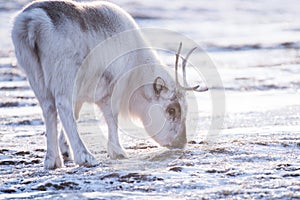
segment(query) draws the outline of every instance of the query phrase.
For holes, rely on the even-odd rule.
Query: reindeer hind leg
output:
[[[86,166],[94,166],[98,164],[98,162],[90,152],[88,151],[80,137],[77,129],[76,122],[73,112],[71,100],[68,99],[67,96],[63,95],[59,95],[57,96],[56,97],[56,104],[60,119],[68,137],[73,153],[75,163]]]
[[[64,131],[62,127],[59,138],[59,144],[61,153],[65,162],[70,161],[72,161],[74,159],[73,156],[73,151],[72,153],[71,148],[68,139],[67,139]],[[77,121],[79,117],[79,113],[81,109],[83,103],[81,102],[77,102],[75,106],[75,117]]]

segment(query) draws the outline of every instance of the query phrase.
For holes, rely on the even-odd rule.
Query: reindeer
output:
[[[146,44],[146,40],[139,31],[139,27],[128,13],[119,7],[111,3],[101,1],[95,2],[78,2],[63,0],[53,1],[36,1],[26,6],[15,18],[12,33],[12,38],[15,49],[15,54],[19,65],[25,72],[31,87],[39,102],[45,120],[47,148],[44,164],[45,169],[55,169],[63,166],[63,159],[74,159],[75,164],[87,166],[96,166],[98,162],[85,146],[79,135],[76,123],[83,102],[92,102],[97,104],[102,112],[108,126],[108,154],[111,159],[126,158],[126,154],[119,142],[118,131],[118,115],[125,111],[124,107],[128,105],[129,115],[135,116],[141,119],[148,134],[160,145],[169,148],[184,148],[187,142],[185,125],[187,108],[185,97],[185,91],[190,90],[201,92],[206,90],[198,86],[192,87],[187,87],[185,69],[188,57],[194,49],[189,52],[182,64],[184,83],[183,87],[178,80],[178,61],[180,57],[181,45],[176,55],[175,70],[175,80],[161,67],[162,63],[153,49],[148,48],[136,50],[122,56],[108,68],[109,56],[115,52],[132,44],[138,47]],[[119,34],[134,29],[136,33],[125,39],[117,36],[112,44],[100,48],[101,53],[93,57],[83,68],[82,64],[89,56],[90,52],[103,42]],[[151,118],[147,112],[154,105],[159,105],[162,111],[155,114],[155,119],[164,121],[163,125],[159,130],[155,130],[155,124],[149,125]],[[123,74],[132,71],[123,81],[117,90],[116,85]],[[58,115],[64,129],[59,136],[57,128]],[[119,100],[112,106],[112,96],[114,91]],[[124,103],[125,96],[129,98],[128,104]],[[140,84],[147,79],[147,84]],[[142,65],[142,68],[134,68]]]

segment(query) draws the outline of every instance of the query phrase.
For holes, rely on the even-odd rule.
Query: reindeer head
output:
[[[166,73],[161,76],[156,77],[152,85],[146,85],[143,91],[148,91],[139,95],[134,95],[133,101],[138,100],[135,102],[131,102],[131,108],[141,119],[148,134],[158,143],[162,146],[169,148],[182,148],[187,144],[186,131],[186,123],[187,105],[185,97],[186,91],[192,91],[203,92],[208,90],[206,87],[201,89],[199,85],[192,87],[187,87],[186,72],[185,68],[189,57],[196,48],[191,49],[185,58],[183,58],[182,66],[183,78],[183,85],[180,84],[178,80],[178,63],[182,46],[181,42],[176,56],[175,67],[175,81]]]

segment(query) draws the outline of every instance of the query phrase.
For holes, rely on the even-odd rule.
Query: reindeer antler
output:
[[[175,67],[175,75],[176,87],[184,90],[189,91],[203,92],[208,90],[208,88],[207,87],[200,89],[200,85],[197,85],[193,87],[187,87],[186,71],[186,67],[187,61],[190,56],[197,48],[198,47],[195,47],[189,51],[185,58],[183,58],[182,66],[183,80],[184,86],[181,85],[178,80],[178,63],[180,55],[180,54],[182,47],[182,42],[180,42],[179,48],[176,54]]]

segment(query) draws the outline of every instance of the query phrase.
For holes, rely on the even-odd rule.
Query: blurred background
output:
[[[175,1],[169,0],[162,1],[158,0],[141,1],[135,0],[111,0],[130,13],[141,27],[161,28],[171,30],[185,35],[198,43],[214,62],[222,78],[226,92],[227,99],[227,114],[257,112],[262,115],[263,121],[266,125],[285,124],[281,117],[274,118],[274,112],[265,120],[266,111],[281,109],[281,115],[288,117],[294,110],[298,110],[299,101],[300,77],[300,2],[296,0],[288,0],[284,2],[277,0],[263,0],[257,1],[235,0],[218,1],[204,0],[179,0]],[[0,57],[14,59],[13,49],[10,37],[11,22],[13,16],[30,0],[0,0]],[[256,116],[253,122],[247,118],[247,122],[240,119],[240,124],[227,120],[225,127],[239,126],[248,123],[248,127],[256,125]],[[173,65],[173,57],[166,59],[169,65]],[[299,122],[297,117],[292,117],[290,120]],[[203,106],[204,111],[209,106],[209,102]],[[232,115],[233,119],[237,117]]]

